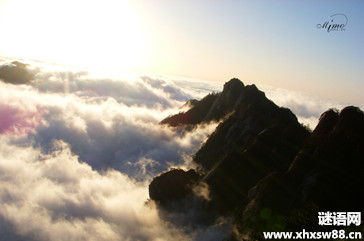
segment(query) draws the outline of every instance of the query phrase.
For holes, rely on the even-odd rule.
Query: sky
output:
[[[231,220],[223,218],[208,224],[195,222],[199,214],[198,205],[185,204],[185,212],[167,214],[159,211],[153,203],[148,201],[148,186],[154,176],[172,167],[191,168],[193,156],[219,123],[200,124],[190,132],[159,125],[163,118],[181,111],[180,107],[191,98],[200,99],[209,93],[221,91],[225,82],[234,77],[240,78],[245,84],[255,84],[276,104],[291,109],[300,122],[314,128],[323,112],[332,107],[340,109],[352,103],[364,109],[362,90],[364,28],[363,1],[245,1],[229,0],[173,1],[169,0],[135,1],[15,0],[0,0],[0,67],[16,60],[29,64],[27,69],[33,77],[31,82],[22,85],[0,82],[0,240],[48,240],[141,240],[145,241],[178,240],[222,240],[231,226]],[[317,26],[331,20],[338,24],[346,20],[345,15],[348,20],[344,31],[328,31]],[[208,187],[198,187],[195,191],[197,203],[208,196]],[[341,13],[334,20],[330,15]]]
[[[139,0],[131,1],[92,1],[0,0],[0,55],[4,56],[28,58],[96,68],[109,68],[187,77],[205,80],[225,82],[234,77],[240,78],[244,83],[266,84],[276,87],[299,91],[311,95],[359,104],[364,102],[362,92],[364,85],[362,77],[364,73],[364,2],[360,1],[243,1],[235,0],[221,1],[193,0],[179,1],[160,0],[148,1]],[[344,31],[327,31],[316,26],[330,20],[332,14],[344,14],[348,20]],[[340,24],[344,20],[339,16],[334,22]]]

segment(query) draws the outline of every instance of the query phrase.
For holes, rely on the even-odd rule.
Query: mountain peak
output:
[[[192,124],[192,125],[204,122],[216,121],[220,120],[230,113],[240,108],[249,104],[266,100],[264,93],[258,90],[254,85],[245,86],[242,81],[237,78],[233,78],[224,84],[223,92],[217,93],[213,93],[208,95],[199,101],[194,101],[192,106],[187,103],[183,106],[191,106],[189,110],[185,112],[181,112],[175,115],[170,116],[161,121],[161,124],[167,124],[171,126],[186,125]]]
[[[264,209],[269,210],[276,215],[271,217],[270,222],[280,216],[287,223],[286,230],[293,231],[306,225],[322,231],[317,224],[317,212],[322,209],[333,210],[357,210],[363,212],[364,192],[362,188],[364,184],[362,176],[364,168],[364,112],[357,107],[351,106],[346,107],[340,112],[336,109],[331,109],[322,114],[318,124],[312,133],[299,123],[296,117],[289,109],[277,106],[270,100],[254,85],[244,85],[238,78],[234,78],[224,84],[223,92],[211,94],[197,102],[187,111],[165,119],[161,124],[178,125],[192,125],[221,119],[221,122],[194,156],[192,162],[198,166],[200,172],[175,170],[164,173],[154,179],[149,188],[150,198],[163,208],[168,207],[170,212],[185,212],[183,208],[198,207],[204,217],[212,213],[218,217],[232,214],[234,222],[229,240],[237,240],[241,237],[247,237],[247,240],[264,239],[261,235],[266,228],[277,228],[267,226],[267,220],[261,218],[261,214]],[[202,202],[196,202],[198,197],[193,188],[201,184],[205,184],[209,192],[209,199]]]
[[[223,88],[223,92],[233,89],[241,89],[245,87],[245,86],[242,81],[237,78],[232,78],[231,80],[225,83]]]

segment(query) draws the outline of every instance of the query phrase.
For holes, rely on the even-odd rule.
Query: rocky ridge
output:
[[[199,101],[193,101],[189,110],[166,118],[160,123],[172,126],[185,126],[223,120],[196,154],[193,160],[195,164],[199,165],[202,172],[201,177],[188,181],[186,185],[179,186],[172,176],[168,181],[168,187],[158,194],[167,198],[161,202],[154,198],[154,189],[163,182],[161,178],[170,172],[165,173],[153,180],[150,186],[150,197],[159,203],[161,209],[167,203],[191,199],[193,186],[203,183],[207,184],[211,197],[205,206],[204,212],[220,215],[229,215],[234,217],[234,224],[231,232],[226,235],[228,240],[263,240],[262,231],[287,230],[295,231],[307,227],[317,230],[323,229],[317,225],[317,212],[330,210],[363,211],[364,195],[362,190],[364,169],[364,113],[356,107],[346,107],[341,112],[329,110],[322,115],[319,123],[312,133],[299,123],[295,115],[288,109],[277,106],[253,85],[245,86],[239,79],[233,79],[225,84],[222,92],[209,95]],[[185,191],[183,196],[169,197],[175,190],[181,188]],[[262,219],[262,213],[270,213]]]

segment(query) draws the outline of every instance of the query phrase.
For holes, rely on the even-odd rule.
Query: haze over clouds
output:
[[[73,153],[77,154],[82,161],[86,162],[98,170],[113,168],[135,176],[135,170],[149,166],[148,173],[152,176],[174,165],[182,165],[187,157],[194,153],[207,135],[213,131],[215,125],[207,126],[202,126],[196,131],[187,133],[174,130],[158,124],[163,118],[178,111],[178,107],[191,97],[176,86],[163,80],[143,77],[130,82],[110,79],[88,79],[87,73],[81,73],[63,72],[39,72],[31,86],[14,86],[1,83],[2,94],[0,111],[4,119],[1,126],[1,132],[11,134],[30,134],[18,137],[13,141],[20,143],[32,143],[33,146],[41,148],[43,152],[48,153],[53,140],[62,140],[70,145]]]
[[[45,70],[41,68],[34,68],[35,80],[29,85],[13,85],[0,82],[1,149],[0,154],[0,200],[2,207],[0,214],[0,239],[13,240],[190,240],[195,235],[203,236],[208,231],[187,234],[161,220],[152,204],[148,206],[144,204],[148,197],[148,185],[152,177],[172,167],[189,165],[189,160],[209,134],[214,130],[216,124],[200,126],[192,132],[188,132],[159,125],[160,120],[173,113],[192,96],[186,93],[170,81],[148,77],[143,77],[128,81],[109,78],[94,78],[86,72],[74,72],[67,70]]]
[[[322,113],[331,108],[336,108],[340,110],[345,107],[350,105],[354,105],[360,107],[358,108],[364,109],[364,105],[355,103],[345,102],[314,96],[304,93],[285,89],[272,87],[267,85],[259,85],[260,88],[265,92],[267,97],[275,102],[277,105],[289,108],[297,117],[300,122],[308,126],[313,129],[317,126],[318,120]]]
[[[180,107],[189,99],[194,98],[198,99],[211,92],[221,90],[224,83],[199,81],[177,77],[150,76],[134,77],[126,80],[115,77],[97,76],[90,72],[70,70],[63,67],[36,63],[30,67],[35,77],[30,85],[13,85],[0,82],[0,201],[2,205],[0,212],[0,240],[182,240],[208,240],[219,235],[227,224],[223,222],[207,227],[197,227],[193,230],[174,226],[161,218],[152,203],[144,204],[148,197],[148,185],[152,177],[174,166],[189,166],[192,156],[207,137],[216,128],[217,123],[198,127],[190,132],[159,125],[160,121],[170,114],[178,112]],[[303,122],[314,123],[322,112],[336,103],[286,90],[262,86],[268,97],[278,104],[292,109]]]

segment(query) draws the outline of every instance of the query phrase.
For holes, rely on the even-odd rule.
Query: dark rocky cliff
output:
[[[159,193],[165,203],[181,200],[192,194],[192,186],[201,183],[207,184],[211,197],[204,210],[222,215],[230,215],[234,217],[234,227],[229,235],[229,240],[260,239],[263,231],[278,230],[298,231],[305,227],[320,230],[317,224],[317,212],[330,210],[337,211],[363,211],[364,203],[363,179],[364,169],[364,116],[362,111],[355,107],[347,107],[340,112],[329,110],[323,114],[315,130],[311,133],[297,121],[296,117],[290,110],[277,106],[253,85],[247,87],[237,79],[233,79],[225,84],[222,93],[209,95],[200,101],[194,101],[190,110],[165,119],[161,122],[172,126],[183,125],[190,125],[217,120],[223,120],[196,154],[193,161],[200,166],[204,174],[188,184],[188,189],[182,188],[183,195],[174,195],[168,188]],[[170,173],[168,172],[154,179],[150,187],[163,186],[162,176]],[[269,218],[261,219],[262,213],[269,212]],[[174,181],[168,180],[169,186]],[[172,188],[180,188],[176,185]]]
[[[364,193],[363,189],[364,181],[363,177],[364,171],[364,113],[357,107],[350,106],[345,108],[339,113],[333,110],[329,110],[322,114],[320,121],[308,140],[295,157],[287,170],[273,172],[258,182],[256,186],[250,190],[251,196],[249,204],[241,210],[240,215],[235,222],[237,233],[233,240],[239,240],[239,235],[262,240],[262,231],[283,230],[295,231],[309,228],[313,231],[327,230],[327,227],[318,226],[318,211],[343,211],[364,212]],[[268,227],[269,220],[261,220],[261,213],[265,210],[269,210],[271,218],[280,217],[281,223],[278,227]],[[361,227],[355,227],[360,231]],[[339,227],[330,226],[335,229]]]

